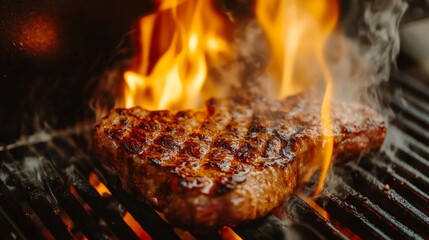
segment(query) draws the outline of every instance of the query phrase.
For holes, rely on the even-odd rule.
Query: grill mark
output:
[[[219,139],[219,137],[223,136],[224,131],[225,133],[226,126],[227,126],[234,120],[234,116],[232,114],[228,113],[229,114],[228,116],[230,117],[226,124],[222,124],[222,127],[219,129],[217,129],[216,134],[212,139],[209,150],[207,152],[202,158],[202,161],[204,158],[205,162],[204,165],[210,163],[210,158],[207,159],[206,156],[212,156],[213,151],[217,149],[214,145]],[[213,124],[216,125],[218,124]],[[231,110],[230,108],[229,110]]]
[[[286,138],[285,140],[285,136],[282,136],[279,131],[281,127],[281,121],[280,123],[281,118],[276,117],[275,119],[274,117],[274,122],[276,127],[274,128],[273,132],[274,136],[278,138],[280,142],[280,147],[281,148],[277,149],[279,157],[282,158],[284,157],[284,149],[286,149],[288,143]],[[267,162],[266,162],[263,164],[267,164]]]
[[[187,148],[190,147],[191,149],[195,146],[196,147],[198,147],[198,152],[201,152],[201,145],[199,144],[196,145],[193,139],[191,139],[191,136],[193,136],[199,133],[203,126],[203,124],[207,122],[209,120],[206,120],[202,121],[198,121],[197,124],[188,135],[188,139],[184,142],[180,152],[179,151],[179,155],[182,154],[189,155],[193,157],[195,157],[193,153],[192,152],[188,152]],[[209,142],[207,138],[203,139],[201,139],[199,138],[200,141],[205,141],[206,143]],[[204,156],[198,155],[198,159],[199,157],[200,159]]]
[[[150,116],[148,120],[146,121],[153,121],[157,123],[159,127],[157,130],[158,131],[151,132],[151,134],[150,134],[152,138],[148,139],[147,141],[152,143],[145,149],[144,149],[140,155],[142,156],[146,156],[149,151],[153,151],[153,148],[158,146],[155,145],[157,144],[153,144],[160,138],[165,135],[161,134],[163,129],[162,123],[157,120],[153,119],[153,115],[148,115]],[[159,165],[161,164],[153,159],[150,159],[154,164]]]
[[[225,148],[221,148],[226,155],[226,152],[231,159],[218,163],[217,167],[221,168],[225,166],[228,162],[231,163],[227,172],[232,172],[233,174],[229,180],[230,181],[234,180],[235,175],[240,174],[238,167],[241,166],[234,163],[238,157],[239,154],[246,142],[242,140],[243,136],[247,136],[248,132],[244,134],[242,132],[243,129],[249,130],[250,123],[252,118],[247,116],[248,109],[243,108],[241,105],[239,105],[233,109],[236,110],[233,112],[231,120],[225,127],[226,129],[229,125],[232,129],[233,127],[232,131],[225,131],[225,133],[221,136],[226,139],[234,139],[235,142],[231,141],[231,145],[234,143],[237,143],[237,147],[232,148],[232,146]],[[246,164],[245,169],[249,168],[245,162],[241,164]],[[233,137],[227,137],[232,135],[230,133],[234,133]],[[252,116],[254,113],[252,110]],[[236,183],[231,183],[234,185]]]
[[[229,150],[230,154],[234,157],[234,153],[241,147],[239,146],[233,147],[234,143],[240,143],[240,136],[237,137],[237,135],[240,135],[240,130],[238,127],[243,124],[242,123],[242,117],[237,117],[243,115],[246,113],[242,113],[239,107],[234,107],[229,111],[231,116],[230,121],[224,125],[222,129],[221,134],[217,135],[213,145],[216,148]],[[246,119],[248,118],[243,118]]]
[[[160,116],[163,121],[160,125],[165,124],[165,126],[161,127],[158,136],[152,140],[152,143],[149,147],[144,153],[146,155],[149,151],[153,151],[159,154],[161,158],[167,157],[168,158],[175,158],[179,159],[177,156],[183,148],[183,143],[177,142],[174,140],[180,138],[185,138],[189,135],[183,126],[185,124],[192,119],[190,118],[184,118],[183,122],[178,121],[174,124],[172,119],[178,120],[178,116],[184,113],[180,111],[173,115],[172,114],[170,119],[165,119],[166,114],[164,112],[160,112],[161,114],[155,116]],[[155,158],[150,160],[157,165],[162,165],[162,160]],[[174,136],[171,136],[169,133],[173,131],[174,129]],[[153,118],[150,120],[154,120]]]
[[[299,136],[304,130],[305,129],[300,127],[299,129],[293,132],[290,136],[286,136],[279,134],[279,136],[282,140],[284,143],[284,144],[281,149],[281,154],[283,158],[284,159],[285,159],[284,163],[286,163],[294,159],[296,154],[296,152],[294,148],[295,144],[298,140],[303,140]]]
[[[273,150],[274,154],[269,155],[267,147],[271,145],[269,144],[275,140],[273,139],[278,139],[273,133],[279,124],[279,120],[283,118],[279,117],[276,117],[272,111],[268,110],[266,112],[262,113],[265,118],[263,119],[265,124],[264,131],[260,131],[260,133],[255,136],[254,137],[254,138],[263,139],[262,143],[258,144],[257,155],[261,157],[259,166],[266,167],[263,165],[267,162],[271,162],[273,158],[274,159],[278,158],[280,154],[280,149],[275,149],[274,152]],[[284,116],[284,114],[282,111],[282,116]],[[279,139],[280,144],[281,146],[281,142]]]
[[[245,140],[244,138],[243,143],[240,147],[235,156],[240,162],[248,164],[247,160],[249,156],[249,151],[247,150],[252,147],[249,142],[250,141],[251,133],[250,128],[254,122],[255,121],[255,117],[256,111],[252,111],[252,116],[251,114],[250,119],[251,119],[246,126],[246,129],[247,131],[245,135]]]
[[[213,150],[213,145],[217,140],[219,136],[223,133],[227,125],[233,120],[233,116],[227,111],[213,112],[211,114],[209,109],[208,115],[205,116],[204,120],[199,123],[198,127],[195,127],[191,134],[188,136],[193,136],[195,133],[199,134],[200,141],[204,141],[209,147],[207,151],[199,156],[198,160],[200,167],[205,166],[210,166],[210,158],[208,158]],[[220,114],[224,113],[228,113],[230,118],[226,124],[222,124],[221,128],[218,127],[219,123],[213,120],[213,113]],[[213,132],[212,127],[216,127],[216,134],[210,138],[206,137],[209,132]],[[184,141],[186,142],[183,144],[187,146],[193,143],[193,140]],[[183,183],[190,181],[194,181],[194,179],[183,179]],[[219,184],[215,184],[212,188],[218,188]],[[187,186],[190,184],[182,184],[182,186]],[[201,147],[201,145],[198,146]]]
[[[319,110],[315,102],[308,103],[311,107],[296,101],[289,104],[279,105],[270,105],[267,111],[251,111],[257,104],[244,105],[240,103],[219,101],[212,104],[213,116],[203,110],[184,113],[180,116],[179,112],[149,114],[144,111],[121,112],[119,120],[115,118],[116,124],[107,133],[108,137],[126,144],[120,147],[123,157],[123,162],[127,167],[129,178],[122,178],[132,186],[136,177],[145,172],[135,168],[143,164],[156,164],[161,165],[160,169],[168,169],[173,175],[178,175],[185,185],[200,188],[213,193],[222,193],[234,188],[238,184],[246,180],[248,172],[254,171],[259,172],[262,168],[274,165],[278,167],[287,166],[288,161],[305,149],[321,143],[321,132]],[[141,138],[135,138],[139,134],[146,134],[148,139],[147,147],[141,156],[133,155],[137,161],[133,162],[128,151],[137,152]],[[190,143],[195,143],[197,150],[207,150],[202,153],[200,158],[191,158],[192,154],[180,151]],[[167,146],[174,141],[162,143],[164,137],[173,137],[180,150],[176,153],[168,149],[176,146]],[[339,133],[351,131],[350,136],[345,136],[346,139],[358,134],[355,128],[348,129],[340,128]],[[212,162],[209,154],[214,152],[214,148],[221,151],[216,160]],[[247,158],[249,162],[243,161],[236,156],[241,152],[248,152]],[[266,128],[263,132],[258,126],[259,116],[265,117],[260,119]],[[340,126],[344,122],[343,118],[333,123]],[[139,128],[140,122],[149,125],[145,128]],[[237,138],[237,142],[222,141],[235,138]],[[206,161],[210,166],[200,169]],[[178,132],[184,138],[177,141]],[[207,182],[199,181],[202,177],[207,177]],[[151,122],[156,122],[158,128],[153,127]],[[352,122],[346,122],[347,126],[354,126]],[[229,131],[228,127],[233,127],[236,131]],[[199,133],[190,139],[189,135]],[[358,126],[365,129],[369,126]],[[264,139],[257,143],[256,139]],[[147,154],[151,149],[155,152]],[[235,150],[230,148],[232,143]],[[136,140],[135,144],[128,144]],[[269,144],[275,140],[275,144]],[[194,120],[189,121],[188,117]],[[169,132],[168,127],[173,131]]]
[[[186,111],[179,111],[176,115],[177,119],[178,118],[182,116],[178,116],[184,114],[186,115],[187,122],[194,121],[196,121],[196,126],[192,126],[192,127],[190,131],[185,131],[188,133],[183,136],[185,137],[185,141],[180,145],[180,149],[176,154],[179,159],[189,159],[199,157],[194,155],[193,149],[196,148],[198,152],[200,152],[201,146],[197,144],[195,144],[193,140],[191,138],[200,128],[203,123],[203,121],[198,121],[199,113],[194,113],[189,116],[189,112],[183,113]],[[196,163],[193,161],[186,161],[181,164],[185,163],[185,166],[190,164],[191,168],[195,168],[198,167],[198,163]]]
[[[267,119],[266,115],[271,113],[267,112],[269,111],[265,112],[257,111],[253,118],[252,117],[252,122],[249,128],[249,133],[254,136],[250,137],[248,141],[254,143],[256,140],[256,145],[255,150],[253,153],[256,158],[261,157],[263,152],[266,147],[268,140],[270,139],[269,134],[269,130],[271,126],[262,126],[261,122],[268,121],[265,119]]]
[[[216,195],[224,192],[234,188],[236,184],[240,182],[245,181],[245,177],[238,178],[234,176],[240,175],[241,171],[237,171],[237,167],[234,163],[234,159],[236,158],[235,153],[238,152],[228,149],[221,149],[217,148],[214,144],[212,144],[209,151],[204,158],[206,161],[205,166],[208,166],[210,168],[217,168],[226,173],[233,173],[229,176],[225,176],[218,178],[218,181],[213,188]],[[240,124],[237,117],[237,109],[232,105],[228,105],[233,107],[226,110],[229,114],[230,118],[227,123],[222,125],[222,129],[218,133],[213,139],[212,143],[215,143],[218,142],[220,137],[224,137],[230,135],[225,130],[227,126],[232,126],[234,123],[239,125]],[[220,156],[227,153],[227,157],[222,159],[226,161],[215,162],[210,160],[219,158],[215,157],[211,157],[215,152],[219,152]],[[241,166],[245,169],[249,169],[249,166]],[[237,182],[235,179],[237,178]],[[227,158],[230,157],[231,159]]]
[[[268,151],[272,151],[275,152],[275,155],[270,157],[275,157],[275,158],[279,156],[279,154],[281,147],[282,143],[279,137],[274,134],[275,133],[277,128],[278,128],[279,123],[279,119],[276,119],[272,122],[275,123],[268,127],[270,136],[271,136],[265,143],[264,148],[263,146],[262,156],[267,159],[270,158],[269,153],[268,155]],[[272,145],[270,144],[277,139],[280,143],[280,149],[272,149],[268,150],[268,147]]]

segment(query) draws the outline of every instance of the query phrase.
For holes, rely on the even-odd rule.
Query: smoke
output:
[[[364,103],[370,106],[380,112],[388,119],[392,119],[394,115],[393,111],[387,106],[391,98],[402,98],[402,95],[396,93],[392,95],[385,91],[391,72],[396,71],[396,57],[400,49],[399,26],[402,17],[408,6],[407,1],[403,0],[366,0],[364,1],[354,0],[349,2],[342,21],[342,30],[344,34],[349,40],[348,45],[352,52],[353,61],[350,61],[350,66],[359,66],[358,77],[353,78],[348,87],[351,89],[353,84],[358,88],[355,92],[359,93],[358,98]],[[403,132],[399,131],[396,127],[390,125],[382,150],[388,157],[393,157],[397,151],[397,146],[408,146],[408,143]]]
[[[42,156],[32,156],[28,155],[19,160],[22,161],[16,161],[9,163],[4,163],[3,168],[0,172],[2,176],[0,179],[5,182],[10,191],[15,191],[16,189],[14,185],[9,185],[6,180],[11,173],[20,179],[24,185],[30,184],[43,191],[36,190],[37,194],[40,194],[44,196],[54,208],[55,210],[59,209],[57,200],[52,192],[51,187],[46,181],[47,178],[53,174],[49,170],[53,168],[51,161]],[[22,189],[22,191],[28,191],[28,189]]]
[[[97,123],[103,117],[111,110],[114,105],[120,91],[118,89],[123,78],[123,74],[125,66],[129,65],[128,61],[124,61],[106,70],[102,75],[97,77],[100,83],[97,85],[92,97],[89,101],[89,108],[93,111],[95,120]]]
[[[334,84],[333,98],[345,101],[360,102],[373,108],[389,119],[393,117],[393,113],[388,106],[389,94],[385,88],[390,76],[391,72],[396,70],[396,57],[399,52],[400,41],[399,34],[399,24],[408,5],[405,0],[354,0],[350,1],[342,1],[341,17],[338,27],[330,37],[325,48],[325,56]],[[269,97],[275,97],[276,87],[271,75],[267,70],[267,66],[270,59],[270,53],[263,32],[257,22],[252,19],[245,22],[239,22],[240,26],[234,45],[237,52],[237,60],[225,68],[219,70],[222,81],[227,82],[239,78],[238,85],[229,89],[229,95],[235,96],[239,94],[252,97],[252,93],[262,94]],[[308,71],[301,76],[314,76],[314,87],[305,90],[318,90],[323,91],[324,87],[322,75],[313,62],[299,59],[297,69]],[[331,170],[324,188],[336,190],[341,180],[336,178]],[[390,144],[389,138],[396,138],[390,130],[385,145]],[[228,71],[232,68],[236,71]]]
[[[350,1],[342,1],[340,23],[329,39],[325,50],[326,58],[334,83],[334,98],[346,101],[360,102],[370,106],[380,112],[388,118],[392,117],[392,113],[387,106],[388,97],[384,87],[389,78],[391,72],[396,69],[396,57],[399,51],[400,42],[398,29],[400,21],[407,7],[406,0],[354,0]],[[277,89],[274,78],[267,70],[267,66],[270,60],[270,54],[266,39],[260,26],[254,18],[246,18],[246,21],[235,20],[234,24],[238,25],[234,46],[237,56],[234,62],[213,70],[208,82],[208,86],[222,86],[222,94],[214,97],[221,97],[240,94],[245,96],[251,93],[256,93],[274,97]],[[321,91],[324,89],[323,78],[319,69],[311,62],[304,59],[298,59],[296,69],[305,73],[296,75],[313,78],[315,83],[311,90],[317,89]],[[235,15],[240,15],[240,13],[231,12]],[[297,83],[302,80],[296,79]]]
[[[337,88],[338,92],[345,92],[342,90],[352,87],[347,93],[358,93],[358,98],[365,103],[376,109],[385,113],[389,114],[385,106],[382,102],[384,95],[382,85],[389,80],[390,73],[396,69],[396,57],[399,52],[400,45],[399,30],[399,24],[404,13],[408,6],[406,0],[351,0],[344,4],[341,21],[341,31],[347,39],[345,45],[348,52],[348,57],[340,66],[344,69],[346,74],[342,77],[347,80],[339,80],[346,84],[341,88]],[[350,73],[348,77],[346,73]]]

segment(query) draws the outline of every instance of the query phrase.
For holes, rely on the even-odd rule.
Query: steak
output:
[[[212,99],[206,101],[206,109],[177,111],[150,111],[137,107],[129,109],[115,109],[96,126],[94,138],[94,147],[95,153],[101,161],[119,175],[124,188],[163,212],[169,221],[179,226],[200,231],[209,231],[262,217],[283,203],[293,192],[296,187],[320,168],[324,132],[321,125],[321,97],[313,94],[299,94],[280,101],[271,100],[261,97],[250,98]],[[359,104],[333,101],[331,114],[334,142],[333,161],[358,157],[381,147],[386,133],[386,125],[382,117],[370,108]]]

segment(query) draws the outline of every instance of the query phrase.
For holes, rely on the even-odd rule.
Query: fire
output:
[[[165,0],[160,2],[158,11],[141,19],[139,23],[140,33],[139,45],[140,51],[133,69],[123,73],[126,84],[124,94],[126,99],[118,104],[127,108],[139,105],[147,109],[193,108],[201,104],[203,99],[203,93],[202,88],[208,76],[208,62],[218,62],[222,56],[227,56],[231,52],[224,33],[226,21],[214,8],[214,1],[182,0]]]
[[[315,196],[320,192],[323,186],[325,178],[329,168],[332,155],[333,148],[332,125],[330,117],[330,101],[332,94],[332,77],[326,62],[325,55],[325,50],[327,41],[334,29],[338,20],[339,6],[338,0],[312,0],[308,1],[296,0],[256,0],[256,16],[266,36],[271,51],[271,60],[269,64],[269,68],[272,78],[276,80],[275,89],[279,89],[276,95],[280,98],[307,90],[317,84],[320,74],[323,79],[326,87],[321,110],[321,122],[323,130],[323,145],[321,151],[321,164],[320,168],[321,172],[319,182],[315,192]]]
[[[215,8],[215,0],[164,0],[159,2],[158,10],[153,14],[143,17],[139,22],[139,51],[132,68],[124,73],[125,84],[124,98],[116,105],[129,108],[138,105],[150,110],[194,108],[200,106],[205,96],[213,96],[219,89],[203,88],[208,79],[209,67],[231,57],[232,50],[226,32],[228,28],[227,21]],[[333,80],[325,56],[326,44],[337,23],[339,12],[339,0],[256,0],[255,15],[266,37],[271,53],[268,69],[274,88],[279,90],[273,94],[279,98],[309,90],[323,80],[325,89],[321,111],[322,138],[323,142],[320,156],[320,178],[315,194],[320,193],[330,165],[333,148],[332,125],[330,115],[330,101],[333,90]]]
[[[320,216],[321,216],[328,221],[332,221],[332,220],[328,212],[325,210],[317,203],[312,199],[305,196],[301,194],[300,195],[300,196],[303,200],[320,214]]]

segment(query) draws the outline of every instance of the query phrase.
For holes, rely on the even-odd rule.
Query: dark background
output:
[[[129,33],[139,16],[151,11],[154,7],[149,0],[125,0],[121,1],[107,0],[86,1],[82,0],[67,1],[63,0],[0,0],[0,143],[10,142],[23,134],[31,134],[37,128],[43,128],[49,126],[53,128],[60,128],[91,117],[91,111],[85,111],[88,107],[88,99],[91,95],[96,83],[92,78],[100,74],[107,68],[117,61],[130,55],[129,47],[130,43]]]

